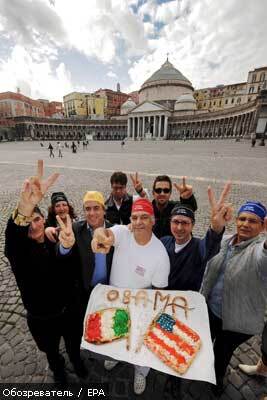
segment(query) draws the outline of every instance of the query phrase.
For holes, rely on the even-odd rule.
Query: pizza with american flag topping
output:
[[[188,369],[196,356],[201,346],[201,340],[199,335],[189,327],[177,319],[175,319],[170,315],[166,313],[160,313],[153,321],[145,335],[144,342],[147,347],[167,365],[180,374],[184,374]]]

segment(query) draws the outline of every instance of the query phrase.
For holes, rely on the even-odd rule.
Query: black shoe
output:
[[[56,384],[65,385],[68,383],[67,376],[65,371],[64,369],[60,371],[57,371],[53,372],[54,380],[54,381]]]
[[[56,356],[48,354],[47,357],[50,369],[54,372],[59,371],[63,370],[65,365],[65,360],[63,356],[60,354],[56,354]]]
[[[82,359],[79,359],[79,360],[72,362],[73,367],[75,372],[77,376],[83,379],[87,377],[88,375],[88,371]]]

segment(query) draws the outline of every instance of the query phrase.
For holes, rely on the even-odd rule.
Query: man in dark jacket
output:
[[[99,283],[108,285],[113,254],[113,246],[108,254],[93,254],[91,247],[91,243],[94,230],[100,227],[110,228],[112,225],[105,218],[105,207],[103,194],[97,191],[87,191],[83,199],[83,204],[85,216],[85,220],[74,222],[72,227],[75,237],[75,243],[73,247],[66,250],[60,245],[60,254],[64,256],[72,256],[80,265],[80,270],[82,286],[82,293],[83,315],[84,316],[90,295],[93,288]]]
[[[127,175],[124,173],[119,171],[113,173],[110,179],[111,187],[111,193],[105,203],[106,209],[106,218],[110,223],[115,224],[121,224],[126,225],[130,224],[131,211],[133,200],[133,196],[129,195],[126,190],[127,182]]]
[[[38,161],[38,175],[25,181],[20,196],[18,206],[9,219],[6,230],[5,254],[8,258],[19,288],[24,306],[27,312],[27,321],[29,329],[39,349],[45,353],[50,367],[53,372],[56,381],[65,382],[64,359],[59,352],[60,337],[64,338],[67,352],[76,372],[80,376],[85,376],[86,371],[80,358],[80,345],[82,332],[79,315],[79,294],[78,279],[76,272],[75,265],[67,260],[59,260],[56,256],[55,244],[49,241],[44,234],[45,219],[37,205],[43,197],[47,190],[57,178],[58,174],[51,175],[47,180],[43,181],[43,161]],[[66,248],[73,245],[74,239],[73,235],[66,233],[67,228],[64,224],[59,236],[59,242]],[[71,226],[70,218],[67,223]]]

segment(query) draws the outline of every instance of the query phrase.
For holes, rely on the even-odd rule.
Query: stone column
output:
[[[133,137],[134,141],[136,136],[135,135],[135,117],[133,117]]]
[[[166,139],[167,137],[167,132],[168,120],[168,116],[164,116],[164,133],[163,138]]]
[[[159,118],[159,124],[158,133],[158,137],[161,138],[161,125],[162,115],[160,115]]]
[[[140,118],[138,115],[137,120],[137,140],[139,140],[140,136]]]
[[[156,136],[156,116],[153,116],[154,121],[153,128],[153,132],[152,137],[155,138]]]
[[[145,134],[145,116],[143,116],[143,120],[142,131],[142,136],[144,140]]]
[[[131,121],[131,118],[129,117],[127,121],[127,137],[129,140],[130,136],[130,130],[131,126],[130,128]]]

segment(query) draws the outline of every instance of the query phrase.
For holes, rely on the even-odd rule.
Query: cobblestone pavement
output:
[[[132,171],[139,170],[145,187],[151,188],[154,176],[160,173],[167,173],[174,177],[174,181],[184,174],[190,177],[189,182],[193,185],[199,206],[195,231],[196,235],[202,235],[208,227],[209,221],[208,204],[206,192],[208,183],[219,193],[226,179],[230,177],[234,181],[230,199],[238,207],[245,199],[257,199],[267,204],[267,183],[266,179],[267,161],[267,148],[257,147],[251,149],[248,141],[237,143],[233,141],[215,141],[211,143],[200,142],[149,142],[127,143],[123,151],[117,142],[95,142],[90,144],[87,150],[78,149],[78,154],[72,154],[68,148],[63,152],[63,159],[49,159],[48,150],[36,142],[16,143],[0,143],[0,379],[0,383],[53,382],[52,377],[43,354],[38,351],[28,331],[25,317],[25,313],[16,284],[7,260],[3,255],[5,225],[8,217],[15,206],[20,188],[24,178],[34,173],[37,158],[45,159],[46,174],[58,169],[62,176],[52,189],[65,191],[78,213],[82,215],[81,199],[84,192],[89,189],[98,189],[108,194],[110,173],[115,170]],[[267,380],[260,377],[249,378],[240,372],[237,367],[238,362],[254,364],[260,356],[260,337],[254,337],[237,349],[232,358],[225,381],[225,390],[220,399],[244,399],[248,400],[263,399],[267,394]],[[155,399],[215,399],[208,384],[201,382],[183,380],[179,389],[179,394],[172,393],[170,383],[167,376],[156,371],[151,371],[149,375],[147,389],[140,399],[150,399],[152,394]],[[126,364],[120,364],[112,372],[106,372],[101,361],[89,358],[89,352],[82,352],[90,371],[88,382],[112,382],[112,396],[119,399],[134,398],[132,387],[133,377],[133,368]],[[78,382],[69,362],[67,368],[70,381]],[[41,205],[45,210],[49,202],[50,193]],[[232,231],[234,226],[230,226],[227,231]]]

